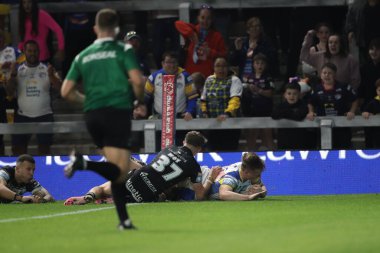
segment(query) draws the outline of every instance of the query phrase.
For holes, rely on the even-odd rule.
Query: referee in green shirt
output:
[[[120,221],[118,228],[122,230],[135,228],[127,215],[125,196],[125,188],[122,183],[129,171],[131,126],[131,118],[133,107],[133,100],[134,96],[142,101],[144,90],[144,83],[132,46],[114,40],[119,31],[119,20],[116,11],[109,9],[102,9],[97,14],[94,28],[97,38],[94,43],[78,54],[72,64],[61,89],[61,96],[70,101],[84,103],[85,121],[89,132],[95,144],[102,150],[107,162],[97,162],[87,161],[80,155],[73,151],[71,155],[71,162],[64,170],[66,177],[71,178],[76,170],[91,170],[111,181],[111,187],[114,201]],[[84,87],[84,94],[80,93],[76,87],[77,82],[82,82]]]

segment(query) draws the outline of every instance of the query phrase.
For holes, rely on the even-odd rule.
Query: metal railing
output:
[[[321,149],[332,149],[332,128],[337,127],[380,127],[380,116],[374,116],[367,120],[359,116],[347,121],[346,117],[340,116],[333,117],[318,117],[313,121],[305,120],[301,122],[283,119],[279,120],[274,120],[268,117],[250,118],[229,118],[225,121],[219,122],[214,119],[195,119],[188,121],[181,119],[176,119],[176,130],[203,130],[226,129],[251,129],[274,128],[321,128]],[[68,122],[64,122],[42,123],[20,123],[8,124],[4,123],[0,124],[0,134],[25,134],[48,133],[82,133],[87,131],[84,121],[72,121]],[[156,152],[156,131],[161,131],[161,120],[132,120],[132,131],[143,131],[145,139],[144,147],[146,152]]]

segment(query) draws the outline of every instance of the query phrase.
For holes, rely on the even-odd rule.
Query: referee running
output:
[[[61,95],[67,100],[84,104],[85,120],[87,128],[95,144],[102,149],[107,162],[94,162],[84,160],[82,156],[73,152],[71,156],[71,162],[64,170],[66,177],[71,178],[76,170],[91,170],[111,181],[111,187],[114,201],[120,222],[118,226],[119,230],[133,229],[134,227],[127,213],[123,182],[130,169],[129,165],[130,157],[131,118],[133,107],[133,100],[134,96],[142,101],[144,89],[144,84],[133,49],[130,45],[114,40],[119,31],[119,19],[115,10],[109,9],[101,9],[96,16],[94,31],[97,36],[95,42],[78,54],[72,64],[61,89]],[[76,85],[80,82],[84,85],[84,94],[80,93]]]

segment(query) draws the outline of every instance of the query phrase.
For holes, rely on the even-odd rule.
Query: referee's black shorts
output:
[[[95,144],[100,148],[102,148],[106,146],[127,149],[131,149],[131,123],[132,111],[128,109],[119,109],[108,107],[106,108],[102,108],[86,112],[85,115],[85,120],[87,128]]]

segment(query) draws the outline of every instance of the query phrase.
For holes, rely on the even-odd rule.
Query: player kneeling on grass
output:
[[[206,198],[207,188],[204,188],[201,182],[202,175],[200,167],[194,157],[197,153],[201,151],[202,147],[206,142],[206,140],[199,132],[191,131],[186,134],[184,145],[180,147],[172,146],[164,149],[155,157],[151,163],[138,169],[132,170],[128,175],[125,185],[125,195],[128,199],[128,202],[152,202],[159,201],[163,192],[169,189],[185,179],[190,178],[197,200],[201,200]],[[91,200],[90,194],[85,195]]]
[[[261,182],[261,175],[265,167],[263,160],[253,152],[243,154],[242,161],[223,168],[224,175],[217,179],[216,182],[212,185],[210,193],[210,199],[229,200],[252,200],[265,197],[267,192],[265,185]]]
[[[112,203],[112,194],[110,186],[110,182],[109,181],[105,183],[92,188],[83,196],[75,197],[71,197],[67,199],[64,203],[64,205],[82,205],[90,203],[105,204]],[[187,179],[180,182],[174,186],[164,192],[165,193],[160,194],[159,201],[174,201],[183,200],[187,201],[198,200],[194,191],[192,187],[192,184],[189,179]],[[206,166],[201,166],[202,176],[203,195],[207,198],[210,189],[212,184],[220,174],[222,171],[222,167],[217,166],[210,168]],[[131,166],[132,169],[138,169],[145,165],[142,161],[137,160],[132,157]]]
[[[193,185],[189,178],[182,181],[170,188],[165,190],[165,192],[160,194],[158,201],[169,200],[183,200],[187,201],[208,199],[213,200],[218,200],[220,199],[216,193],[220,187],[220,182],[224,180],[224,177],[227,173],[229,178],[231,173],[236,175],[236,171],[238,171],[241,166],[242,162],[238,162],[231,165],[221,167],[217,166],[210,168],[207,166],[201,166],[202,178],[202,187],[198,185],[198,195],[194,190]],[[69,198],[63,203],[66,205],[81,205],[91,203],[93,202],[99,204],[112,203],[111,194],[110,182],[107,182],[101,185],[96,186],[89,190],[87,194],[83,196]],[[240,179],[237,179],[244,187],[234,187],[232,191],[242,195],[251,195],[250,199],[264,198],[266,194],[266,188],[262,182],[260,176],[252,178],[253,180],[242,183]],[[141,161],[137,160],[132,157],[131,166],[133,170],[142,168],[145,164]],[[260,164],[261,159],[254,154],[259,160],[256,161]],[[210,189],[213,188],[211,195],[210,197]]]
[[[33,157],[29,155],[26,154],[19,156],[16,162],[16,166],[6,166],[0,169],[0,203],[42,203],[55,201],[52,195],[33,178],[35,170],[35,161]],[[30,196],[21,196],[26,192],[30,192],[33,194]]]

